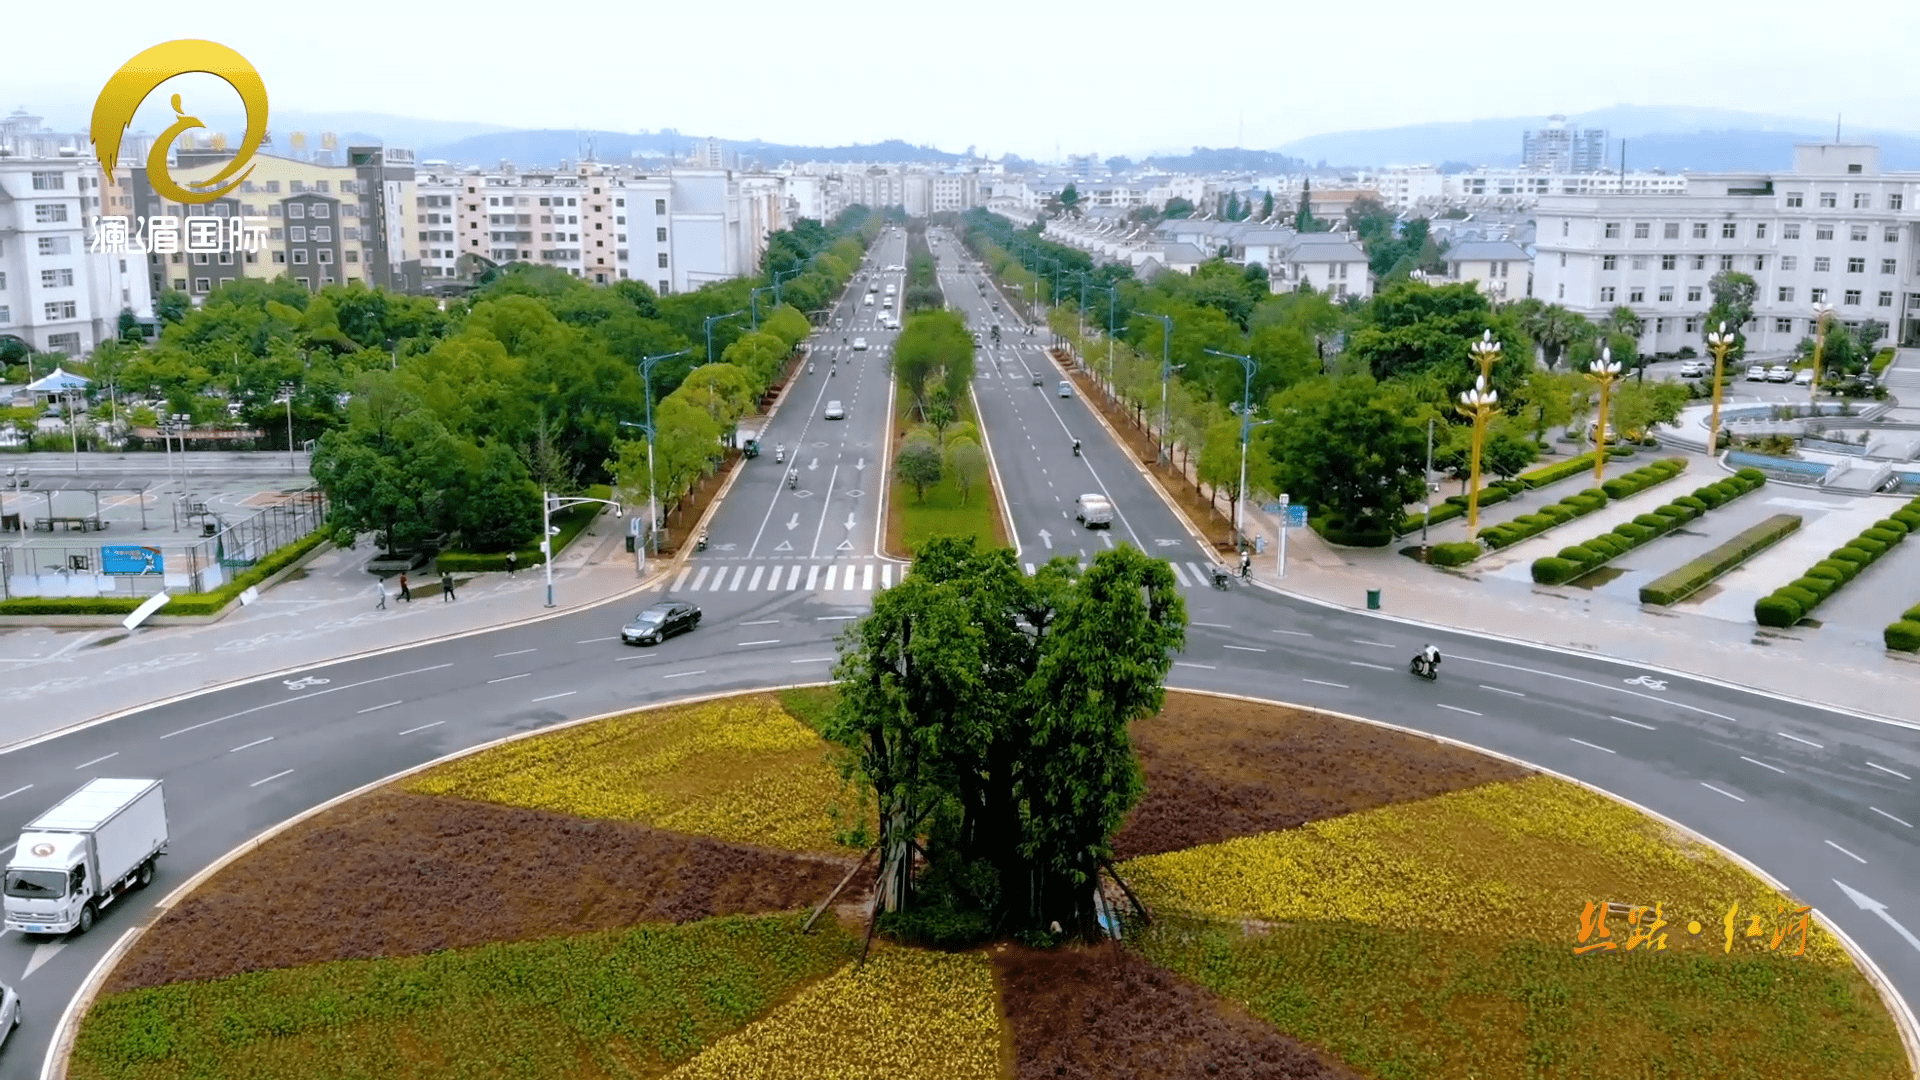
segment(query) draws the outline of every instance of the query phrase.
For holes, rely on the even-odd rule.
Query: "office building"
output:
[[[1524,168],[1556,173],[1590,173],[1604,170],[1609,134],[1602,128],[1577,129],[1564,115],[1556,114],[1548,118],[1547,127],[1523,133],[1522,164]]]

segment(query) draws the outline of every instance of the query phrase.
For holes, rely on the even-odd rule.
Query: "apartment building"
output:
[[[123,311],[150,326],[153,316],[151,293],[137,256],[89,251],[87,228],[94,216],[113,213],[117,188],[108,186],[83,137],[45,131],[37,118],[20,111],[0,122],[0,337],[11,337],[34,349],[84,357],[102,341],[117,337]]]
[[[1598,172],[1603,168],[1609,143],[1607,130],[1595,128],[1578,129],[1565,116],[1557,114],[1549,117],[1546,127],[1522,133],[1522,163],[1524,167],[1556,173],[1574,174]]]
[[[1451,207],[1517,209],[1532,207],[1548,195],[1680,195],[1687,191],[1686,177],[1657,171],[1620,173],[1573,173],[1526,167],[1484,168],[1446,175],[1429,165],[1401,165],[1365,174],[1360,181],[1388,208],[1400,212],[1432,212]]]
[[[1807,144],[1796,147],[1791,170],[1687,175],[1686,194],[1550,196],[1539,201],[1534,295],[1597,319],[1624,304],[1647,322],[1642,351],[1663,352],[1700,344],[1703,318],[1712,301],[1707,282],[1718,272],[1737,271],[1752,276],[1758,285],[1753,321],[1745,328],[1750,356],[1784,356],[1809,332],[1816,302],[1834,305],[1836,317],[1852,328],[1877,319],[1904,343],[1920,343],[1920,282],[1914,270],[1920,247],[1915,200],[1920,194],[1920,173],[1883,173],[1877,146],[1862,144]]]

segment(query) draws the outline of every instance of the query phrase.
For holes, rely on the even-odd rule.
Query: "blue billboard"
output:
[[[105,574],[159,574],[163,572],[163,556],[160,548],[134,545],[106,545],[101,547],[102,569]]]

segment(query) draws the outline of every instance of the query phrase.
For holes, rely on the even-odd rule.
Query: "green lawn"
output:
[[[74,1080],[181,1080],[230,1076],[256,1080],[314,1080],[435,1075],[520,1080],[656,1076],[760,1016],[802,987],[843,966],[860,944],[834,919],[823,920],[810,936],[798,933],[804,915],[709,920],[681,926],[652,926],[392,959],[335,962],[118,994],[97,1000],[83,1021],[68,1075]]]
[[[923,501],[912,485],[891,477],[888,504],[888,551],[909,556],[933,536],[946,535],[976,536],[983,545],[1008,547],[1005,530],[999,515],[990,467],[982,481],[973,487],[963,504],[958,487],[949,475],[926,489]],[[909,407],[903,405],[896,419],[896,431],[913,426]],[[963,420],[972,420],[970,401]]]

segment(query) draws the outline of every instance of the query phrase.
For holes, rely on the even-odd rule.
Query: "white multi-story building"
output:
[[[56,351],[79,357],[90,353],[100,342],[117,337],[123,311],[145,324],[153,322],[152,300],[143,262],[137,255],[89,251],[88,226],[94,217],[117,212],[110,202],[103,211],[103,195],[119,189],[103,186],[103,174],[81,137],[45,132],[37,118],[18,112],[0,123],[0,336],[14,337],[36,351]]]
[[[1837,318],[1852,327],[1872,319],[1886,324],[1903,343],[1920,342],[1920,281],[1914,273],[1920,246],[1915,200],[1920,194],[1920,173],[1882,173],[1877,146],[1856,144],[1810,144],[1797,146],[1791,171],[1687,174],[1686,194],[1666,196],[1549,196],[1539,201],[1534,295],[1596,319],[1624,304],[1646,321],[1642,352],[1666,352],[1701,344],[1702,320],[1713,300],[1707,284],[1716,273],[1737,270],[1757,282],[1753,320],[1744,328],[1750,355],[1783,356],[1808,334],[1814,303],[1833,304]]]
[[[1480,207],[1515,209],[1530,207],[1548,195],[1657,194],[1684,194],[1688,187],[1685,176],[1656,171],[1627,173],[1624,178],[1618,172],[1578,173],[1558,172],[1523,167],[1483,168],[1445,175],[1430,165],[1392,166],[1361,178],[1360,186],[1370,188],[1387,208],[1402,212],[1428,212],[1451,207],[1473,208]]]

